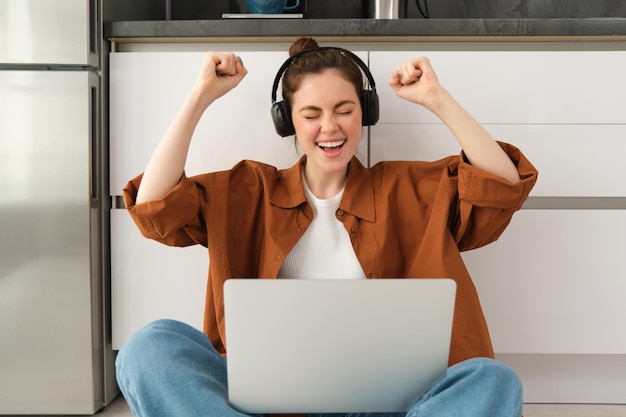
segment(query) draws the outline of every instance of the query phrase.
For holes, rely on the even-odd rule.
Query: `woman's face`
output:
[[[292,96],[292,118],[298,142],[307,156],[307,173],[314,175],[345,173],[348,163],[355,153],[360,143],[362,132],[362,111],[360,101],[353,84],[343,78],[337,70],[329,69],[317,74],[305,75],[301,80],[299,88]]]

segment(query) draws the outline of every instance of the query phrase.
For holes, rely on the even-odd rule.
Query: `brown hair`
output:
[[[363,88],[363,78],[359,67],[350,56],[348,56],[338,50],[329,49],[325,50],[313,50],[319,47],[318,43],[314,39],[302,37],[295,41],[291,46],[289,52],[290,57],[307,50],[311,51],[295,58],[285,71],[282,80],[282,96],[284,101],[291,107],[292,95],[300,88],[300,82],[304,76],[311,74],[318,74],[327,69],[336,69],[341,75],[341,76],[354,85],[358,98]]]

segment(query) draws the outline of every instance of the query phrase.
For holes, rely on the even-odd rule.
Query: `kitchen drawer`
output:
[[[441,83],[480,123],[541,124],[605,124],[626,123],[626,114],[623,110],[623,101],[626,96],[626,85],[623,81],[623,75],[626,71],[626,51],[415,51],[370,51],[370,68],[378,84],[381,101],[381,123],[439,123],[438,119],[425,109],[396,97],[394,92],[385,84],[395,66],[405,61],[421,55],[427,55]]]
[[[534,197],[626,197],[626,183],[623,179],[623,157],[626,153],[626,125],[567,125],[545,124],[538,125],[518,124],[493,124],[484,126],[495,138],[512,144],[518,147],[539,171],[539,179],[530,195]],[[372,165],[383,160],[436,160],[452,154],[459,154],[461,147],[444,124],[379,124],[371,128],[370,159]]]
[[[622,298],[626,291],[626,243],[623,238],[626,233],[626,210],[523,210],[515,214],[511,223],[499,240],[485,247],[464,253],[463,257],[476,284],[493,339],[494,347],[497,353],[568,354],[626,354],[626,334],[623,330],[626,307]]]
[[[112,195],[119,195],[126,182],[144,170],[153,151],[163,136],[196,79],[205,55],[205,52],[173,52],[135,53],[111,53],[110,166],[110,186]],[[286,52],[238,52],[248,70],[248,74],[234,90],[217,100],[205,113],[195,131],[187,159],[186,172],[190,175],[211,171],[229,169],[242,159],[255,159],[280,167],[289,167],[299,159],[292,138],[281,138],[276,134],[270,115],[271,100],[270,95],[274,75],[280,64],[287,56]]]
[[[110,183],[111,195],[119,195],[126,182],[144,170],[153,151],[176,114],[187,93],[195,81],[205,55],[205,52],[130,52],[110,54]],[[187,159],[186,172],[189,176],[200,173],[229,169],[243,159],[257,160],[282,168],[291,167],[300,157],[292,137],[283,138],[277,135],[271,117],[271,87],[278,69],[287,56],[287,52],[267,51],[237,52],[248,70],[248,74],[236,88],[216,101],[205,113],[195,131]],[[363,140],[358,154],[367,159],[367,141]],[[367,53],[359,52],[360,56],[366,61]]]
[[[111,213],[111,287],[112,337],[113,349],[120,349],[132,334],[145,325],[156,319],[166,318],[180,320],[202,331],[208,266],[208,257],[206,249],[200,246],[181,248],[169,247],[143,237],[126,211],[122,209],[113,209]]]

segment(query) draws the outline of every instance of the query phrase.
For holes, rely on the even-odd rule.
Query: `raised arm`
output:
[[[188,93],[180,109],[153,153],[145,170],[136,198],[136,204],[163,198],[180,180],[184,169],[189,148],[193,133],[205,110],[217,99],[237,86],[247,73],[240,58],[232,53],[223,53],[207,52],[195,84]]]
[[[521,181],[516,167],[490,134],[468,113],[464,110],[449,92],[441,86],[435,73],[426,57],[420,57],[403,63],[395,68],[389,83],[399,97],[423,106],[431,111],[443,121],[458,141],[471,164],[477,167],[506,179],[514,184]]]

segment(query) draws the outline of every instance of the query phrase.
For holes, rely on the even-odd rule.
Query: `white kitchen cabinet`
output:
[[[111,211],[112,303],[112,337],[113,349],[119,350],[132,334],[144,325],[156,319],[165,318],[179,320],[202,330],[208,261],[207,251],[201,246],[178,248],[169,247],[143,237],[126,211],[121,209]]]
[[[626,210],[537,210],[519,211],[505,232],[498,241],[482,248],[464,253],[464,260],[477,286],[489,324],[495,350],[500,353],[567,354],[626,354],[626,332],[622,331],[626,314],[626,304],[622,301],[626,290],[626,256],[626,243],[622,240],[626,232]]]
[[[622,240],[626,230],[626,210],[609,210],[610,203],[626,197],[622,158],[626,149],[626,114],[621,103],[626,94],[622,76],[626,67],[626,51],[376,51],[370,53],[370,65],[376,80],[388,78],[395,65],[419,55],[428,55],[441,82],[474,117],[496,138],[517,145],[539,170],[539,180],[530,197],[543,197],[537,203],[540,209],[524,209],[517,213],[501,238],[488,246],[462,254],[477,286],[498,357],[512,366],[524,381],[526,402],[625,402],[626,337],[622,331],[626,308],[620,298],[626,291],[626,243]],[[407,159],[435,160],[460,151],[460,146],[443,123],[426,110],[396,97],[390,89],[379,88],[381,107],[380,123],[371,129],[370,154],[372,164],[382,160]],[[575,205],[581,200],[592,201],[597,209],[583,210]],[[541,209],[541,201],[552,201],[550,209]]]
[[[626,182],[622,181],[621,157],[626,149],[626,112],[622,111],[626,88],[622,75],[626,70],[626,52],[621,51],[382,51],[373,51],[370,57],[371,70],[376,79],[385,79],[396,64],[420,55],[427,55],[440,81],[471,114],[496,138],[519,146],[540,172],[540,179],[532,192],[532,197],[626,197]],[[385,159],[436,159],[461,149],[447,129],[434,115],[421,107],[398,98],[389,88],[379,88],[381,115],[379,124],[372,128],[371,143],[372,163]],[[595,69],[590,74],[589,65]]]
[[[626,197],[621,160],[626,148],[626,115],[621,102],[626,95],[626,87],[621,78],[626,68],[626,52],[618,51],[371,51],[368,59],[378,86],[381,104],[381,121],[370,129],[369,145],[364,141],[359,152],[373,164],[381,160],[410,159],[432,160],[460,152],[460,147],[443,124],[426,110],[397,98],[385,84],[395,64],[422,54],[428,55],[443,85],[498,139],[517,145],[539,169],[539,181],[530,196],[564,203],[556,209],[522,209],[497,243],[463,254],[480,294],[498,357],[511,365],[522,376],[528,402],[625,402],[626,338],[619,330],[620,320],[626,313],[618,298],[626,289],[625,243],[626,210],[608,210],[602,205]],[[119,208],[112,212],[113,345],[118,349],[136,329],[151,320],[163,317],[177,318],[201,329],[207,259],[204,248],[169,248],[141,237],[123,209]],[[121,52],[111,54],[111,194],[118,197],[126,181],[143,170],[151,154],[194,81],[204,54],[196,52]],[[276,70],[286,57],[286,52],[239,52],[250,73],[236,90],[217,101],[197,128],[187,164],[187,174],[226,169],[245,157],[260,160],[285,168],[298,158],[292,139],[276,136],[269,114],[271,86]],[[593,200],[598,209],[584,211],[575,205],[578,199]]]
[[[626,293],[626,244],[623,239],[626,229],[626,210],[565,210],[523,210],[516,214],[509,227],[499,240],[483,248],[464,253],[463,257],[477,287],[488,323],[497,357],[512,366],[523,379],[526,402],[603,403],[624,403],[626,399],[626,334],[623,330],[626,310],[622,295]]]
[[[623,110],[623,101],[626,96],[626,85],[623,81],[623,75],[626,70],[626,51],[502,51],[374,51],[370,52],[370,68],[376,80],[381,84],[391,76],[391,72],[395,66],[407,60],[423,55],[428,56],[440,81],[477,120],[484,124],[615,124],[626,123],[626,114]],[[378,89],[381,94],[381,123],[439,123],[438,119],[427,111],[404,100],[398,100],[386,85]]]
[[[539,171],[539,179],[531,193],[531,197],[626,197],[626,181],[619,181],[623,176],[623,157],[626,153],[626,123],[615,125],[596,125],[508,124],[497,124],[483,125],[495,138],[516,145]],[[436,160],[452,154],[458,154],[461,148],[446,126],[440,123],[415,124],[411,123],[379,124],[371,128],[371,147],[370,152],[372,164],[385,160]]]
[[[141,53],[114,53],[110,55],[111,145],[111,193],[118,196],[128,180],[143,171],[153,151],[168,127],[195,81],[205,55],[200,52]],[[249,72],[236,89],[216,101],[206,112],[196,129],[189,153],[186,169],[188,175],[211,171],[229,169],[242,159],[257,159],[281,167],[291,166],[298,158],[292,138],[280,138],[274,130],[270,115],[271,87],[276,69],[287,56],[284,52],[239,52]]]
[[[123,208],[115,208],[111,215],[112,320],[114,348],[119,349],[136,330],[153,320],[166,317],[175,318],[201,329],[208,262],[205,248],[171,248],[143,238]],[[112,197],[120,196],[127,181],[143,171],[154,149],[166,130],[193,84],[205,56],[205,52],[118,52],[110,54],[110,190]],[[228,169],[243,159],[254,159],[282,168],[292,166],[299,158],[293,137],[283,138],[276,134],[270,115],[271,89],[276,72],[287,56],[287,52],[244,52],[237,52],[249,72],[236,89],[216,101],[207,111],[196,129],[189,152],[186,168],[187,175]],[[357,155],[367,156],[367,141],[363,140]],[[368,53],[357,53],[365,60]]]

